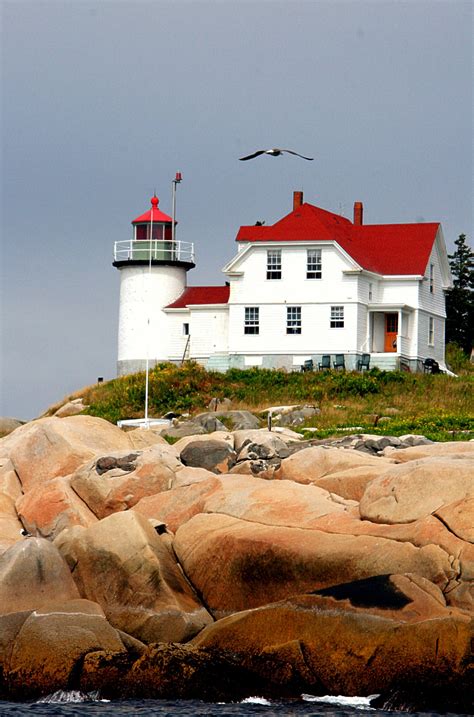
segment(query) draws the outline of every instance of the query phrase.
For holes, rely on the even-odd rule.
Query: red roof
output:
[[[214,286],[192,287],[186,288],[179,298],[171,304],[166,307],[171,309],[178,308],[185,308],[191,305],[220,304],[227,304],[229,297],[230,287],[226,285],[224,286]]]
[[[153,219],[153,223],[172,223],[172,218],[162,212],[158,209],[159,199],[155,196],[150,199],[152,208],[132,221],[132,224],[141,223],[150,223]]]
[[[246,242],[287,241],[336,241],[363,269],[386,275],[424,275],[436,235],[440,223],[395,224],[377,225],[354,225],[348,219],[306,203],[305,203],[271,226],[242,226],[237,235],[236,240]]]

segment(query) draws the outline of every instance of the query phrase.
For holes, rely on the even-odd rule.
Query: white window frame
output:
[[[281,249],[272,249],[267,251],[267,265],[266,276],[267,280],[280,280],[282,275]]]
[[[434,264],[430,263],[429,274],[429,290],[431,294],[434,294]]]
[[[306,278],[311,280],[316,279],[322,279],[322,256],[321,249],[307,249],[307,259]]]
[[[287,334],[302,334],[301,306],[287,306],[287,310],[286,331]]]
[[[251,306],[249,307],[245,307],[244,312],[244,334],[249,335],[259,335],[259,307]]]
[[[368,298],[369,302],[371,302],[373,298],[373,285],[370,281],[369,283],[368,288]]]
[[[189,336],[190,332],[190,326],[189,322],[184,322],[182,326],[183,328],[183,335],[185,336]]]
[[[434,319],[433,317],[429,317],[428,330],[428,345],[434,347]]]
[[[344,328],[344,305],[336,305],[330,307],[330,328]]]

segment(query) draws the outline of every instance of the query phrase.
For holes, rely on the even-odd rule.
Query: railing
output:
[[[151,256],[151,261],[172,261],[189,262],[194,263],[194,243],[163,240],[155,240],[151,241],[141,240],[130,240],[128,241],[119,241],[114,243],[114,262],[139,260],[144,261],[149,261]]]

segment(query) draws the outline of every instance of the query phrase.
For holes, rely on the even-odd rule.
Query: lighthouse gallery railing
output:
[[[155,240],[151,241],[143,240],[131,240],[127,241],[119,241],[114,244],[114,262],[136,260],[149,261],[151,252],[151,259],[157,261],[173,261],[190,262],[194,263],[194,243],[164,240]]]

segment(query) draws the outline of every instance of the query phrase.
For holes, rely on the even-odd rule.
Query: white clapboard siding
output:
[[[321,248],[316,244],[291,246],[279,244],[270,248],[281,249],[282,265],[282,279],[270,280],[266,279],[267,267],[267,247],[253,246],[235,269],[245,275],[237,278],[231,277],[231,295],[229,303],[243,303],[247,305],[256,305],[262,303],[290,303],[296,305],[305,302],[340,302],[344,300],[357,300],[357,277],[342,275],[343,270],[354,268],[352,264],[333,246],[322,247],[322,279],[306,279],[307,259],[307,248]]]
[[[191,307],[190,332],[191,336],[190,343],[190,358],[202,359],[207,358],[214,353],[223,352],[228,351],[228,313],[227,306],[221,307],[197,308]]]
[[[445,318],[445,297],[443,287],[443,281],[440,268],[439,253],[437,245],[435,244],[430,256],[425,274],[424,280],[419,283],[419,295],[418,304],[420,308],[442,318]],[[430,291],[430,265],[433,265],[433,292]]]
[[[229,305],[229,349],[231,353],[256,354],[278,354],[340,352],[357,351],[358,303],[339,303],[344,307],[344,328],[330,328],[330,304],[301,304],[302,334],[287,334],[287,304],[259,304],[259,334],[244,334],[245,305]],[[296,302],[290,306],[297,306]]]
[[[420,311],[418,318],[418,355],[422,358],[430,357],[441,363],[444,363],[445,344],[444,329],[444,323],[443,319],[439,317],[424,311]],[[434,329],[434,341],[432,346],[429,342],[429,321],[431,317],[433,319]]]

